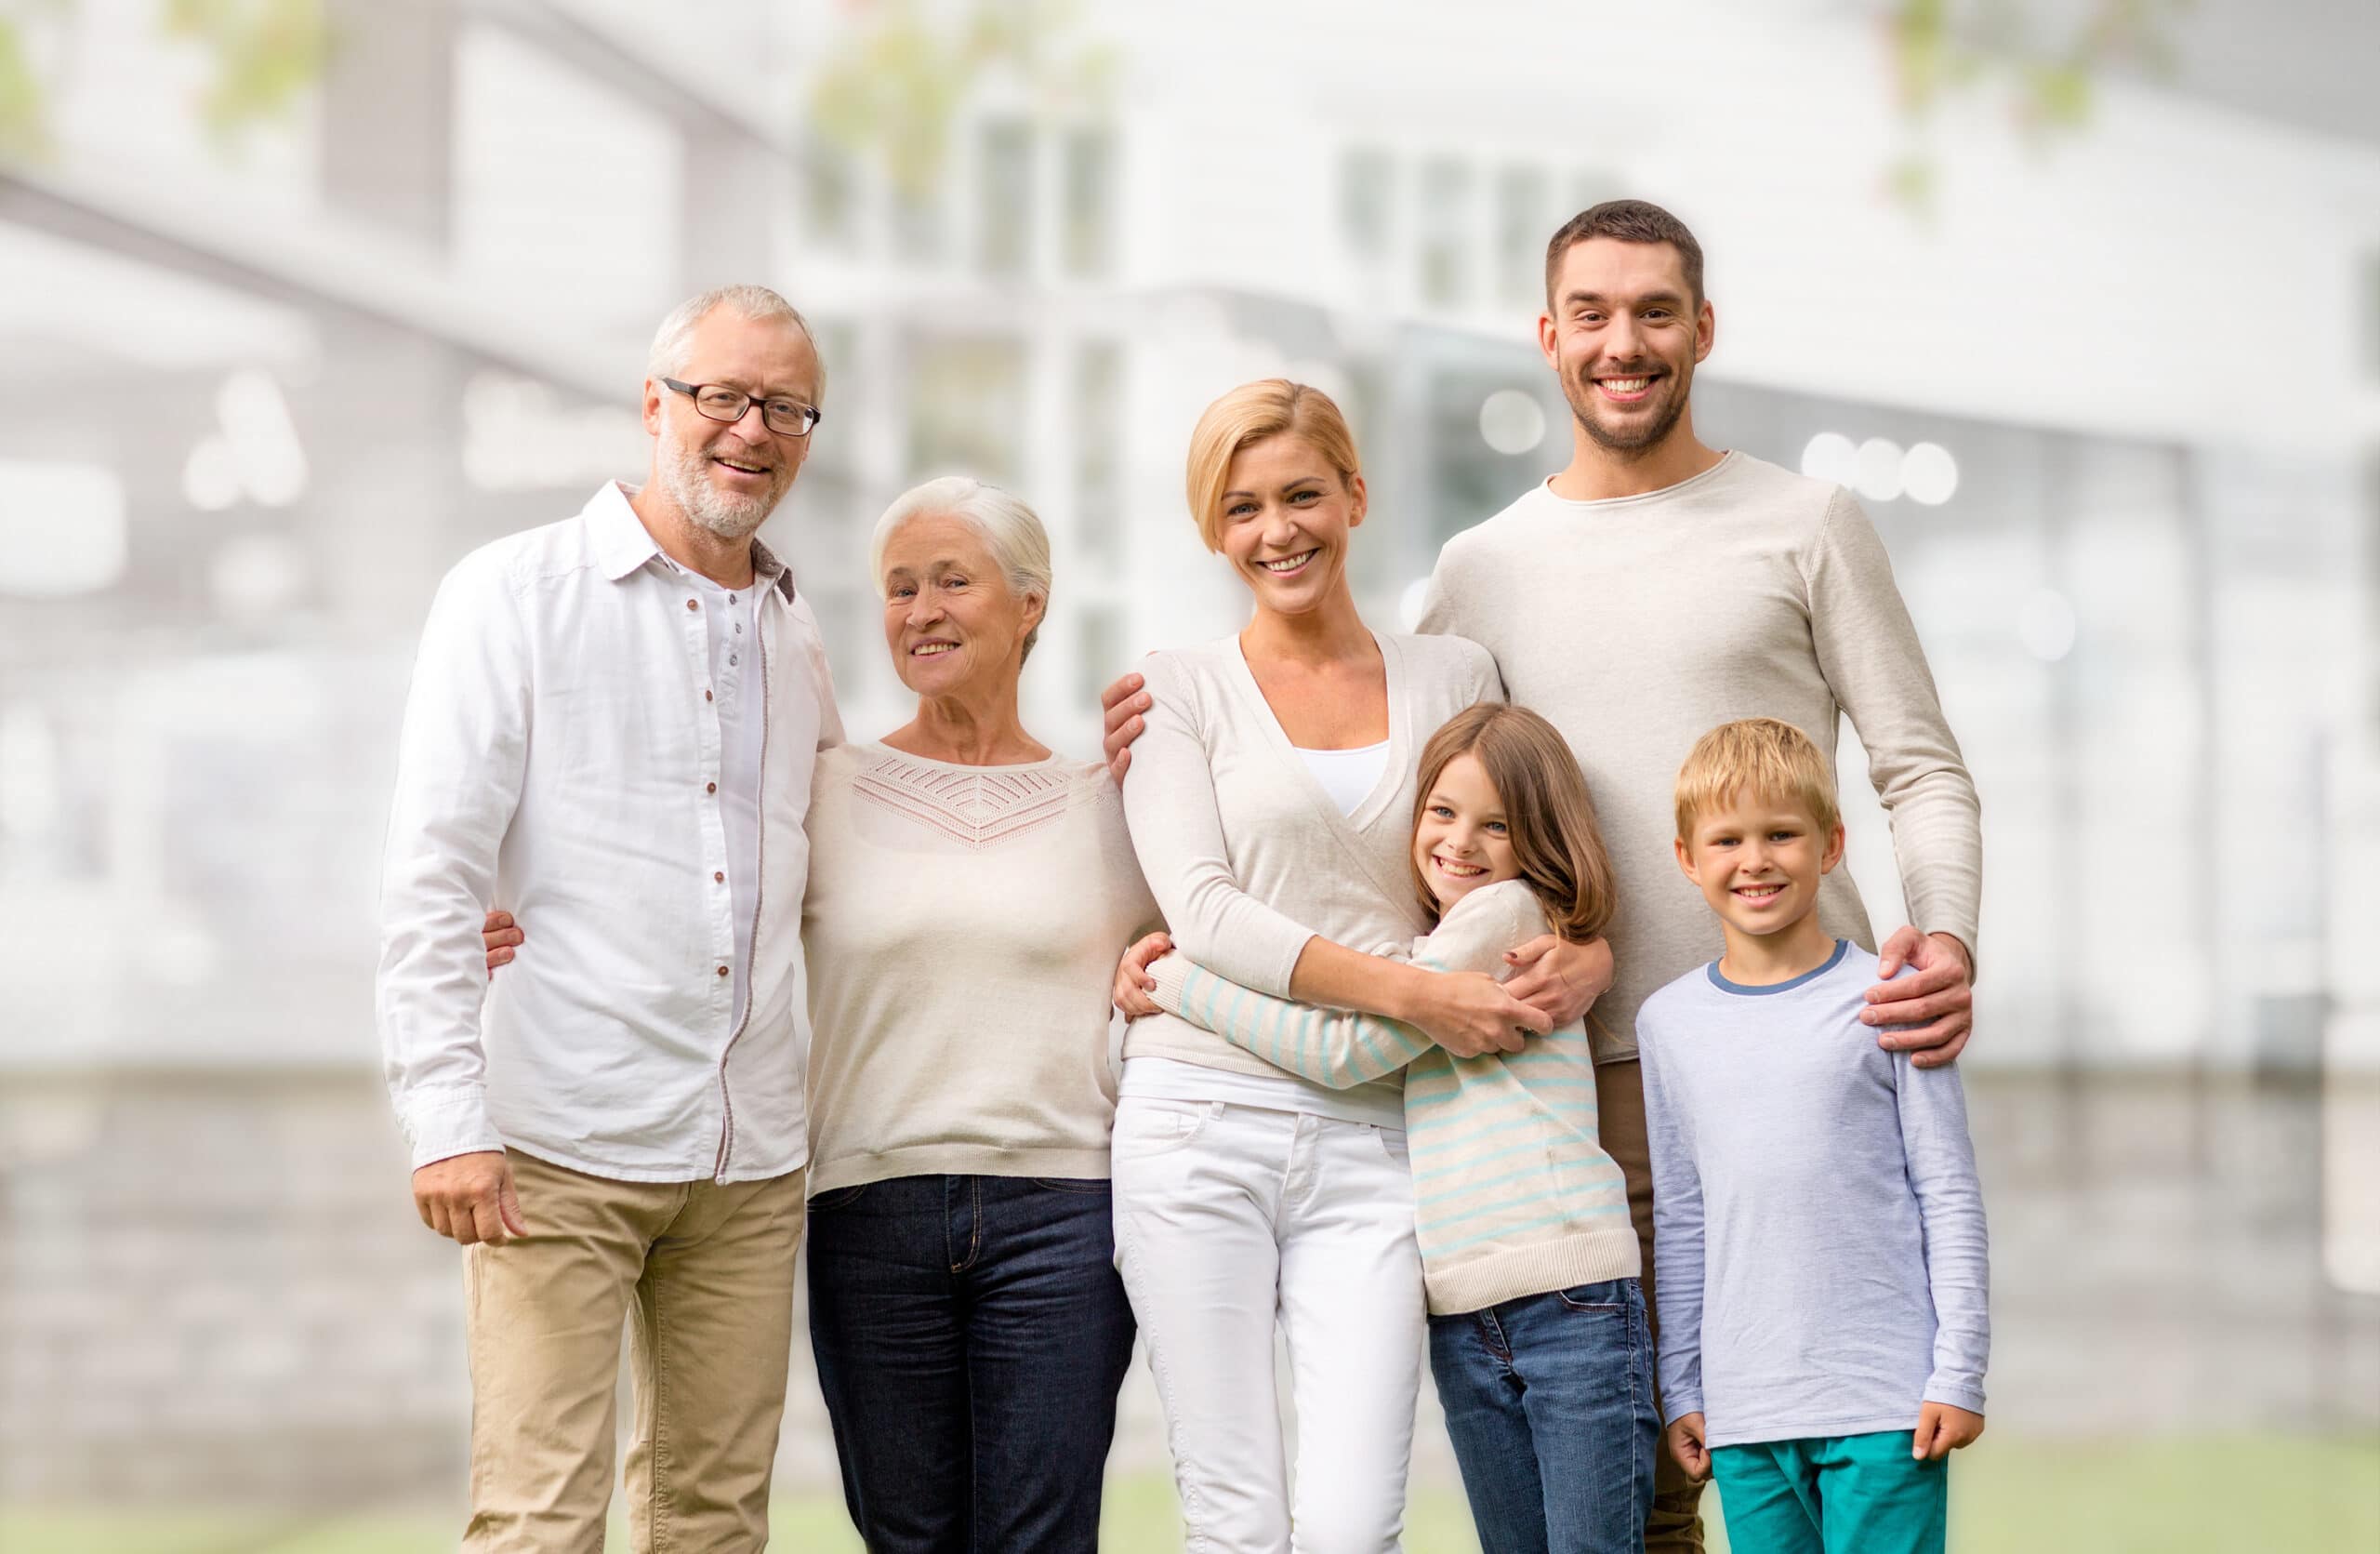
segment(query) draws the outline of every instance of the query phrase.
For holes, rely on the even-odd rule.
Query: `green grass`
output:
[[[1951,1548],[1962,1554],[2033,1554],[2071,1549],[2101,1554],[2367,1554],[2380,1547],[2380,1439],[2256,1438],[2058,1442],[1988,1438],[1953,1465]],[[320,1517],[221,1508],[178,1511],[20,1507],[0,1510],[0,1549],[11,1554],[430,1554],[454,1548],[459,1519],[439,1511],[399,1510]],[[1120,1554],[1181,1548],[1179,1523],[1170,1483],[1160,1476],[1138,1475],[1112,1482],[1102,1547]],[[860,1547],[834,1494],[780,1496],[773,1514],[774,1545],[793,1554],[860,1554]],[[1409,1554],[1472,1554],[1476,1547],[1459,1493],[1423,1489],[1408,1508],[1406,1547]],[[1715,1494],[1704,1508],[1713,1551],[1726,1548]],[[626,1549],[625,1532],[615,1527],[612,1547]]]

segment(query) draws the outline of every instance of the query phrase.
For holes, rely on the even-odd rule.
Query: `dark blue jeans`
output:
[[[1478,1311],[1429,1318],[1432,1366],[1484,1554],[1638,1554],[1650,1505],[1659,1428],[1654,1402],[1653,1348],[1640,1284],[1630,1277],[1510,1300]]]
[[[921,1175],[825,1192],[809,1201],[809,1308],[813,1349],[852,1519],[871,1554],[996,1554],[1096,1549],[1104,1471],[1136,1329],[1113,1258],[1111,1192],[1106,1180]]]

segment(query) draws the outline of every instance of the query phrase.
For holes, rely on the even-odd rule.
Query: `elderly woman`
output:
[[[1058,758],[1021,724],[1019,676],[1049,603],[1051,574],[1048,538],[1032,511],[1005,492],[961,476],[922,485],[894,501],[875,527],[870,558],[895,671],[919,698],[916,717],[880,740],[826,750],[813,772],[804,941],[811,985],[809,1298],[813,1349],[853,1519],[870,1551],[1096,1549],[1103,1475],[1135,1324],[1114,1263],[1108,1137],[1117,1092],[1108,1053],[1110,992],[1120,952],[1157,915],[1126,832],[1118,796],[1101,764]],[[492,917],[491,964],[521,936]]]
[[[1119,952],[1156,916],[1104,767],[1055,756],[1021,724],[1017,684],[1051,593],[1049,541],[1034,514],[1012,497],[968,478],[932,481],[895,501],[877,525],[870,556],[896,672],[919,699],[916,718],[877,743],[843,746],[820,757],[808,828],[813,848],[804,929],[813,1014],[809,1282],[813,1346],[853,1519],[869,1549],[1093,1550],[1102,1476],[1135,1326],[1113,1260],[1108,1137],[1116,1094],[1108,1056],[1109,990]]]

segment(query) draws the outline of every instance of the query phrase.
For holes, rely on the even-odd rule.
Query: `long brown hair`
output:
[[[1580,942],[1606,932],[1615,910],[1615,883],[1606,846],[1582,773],[1566,740],[1541,715],[1504,703],[1480,702],[1453,716],[1433,735],[1421,753],[1412,826],[1418,831],[1438,778],[1451,760],[1468,753],[1477,760],[1500,799],[1521,876],[1541,898],[1556,935]],[[1421,904],[1435,923],[1441,909],[1408,849],[1408,866]]]

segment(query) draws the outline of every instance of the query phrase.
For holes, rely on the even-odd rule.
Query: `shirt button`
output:
[[[740,658],[734,655],[731,655],[729,661],[731,668],[740,664]]]
[[[698,610],[699,607],[697,599],[689,598],[686,602],[686,607],[691,611]]]
[[[717,967],[717,975],[721,977],[729,976],[730,973],[730,967],[723,964]]]
[[[723,871],[714,871],[714,883],[724,883],[726,878]]]
[[[735,625],[734,630],[736,634],[742,634],[744,630],[743,626],[740,622]]]
[[[706,689],[705,694],[706,702],[715,700],[713,693],[710,689]]]
[[[706,782],[705,789],[707,793],[715,793],[717,790],[717,785],[715,781]]]
[[[732,593],[728,595],[728,602],[732,604],[736,603],[736,595]]]

